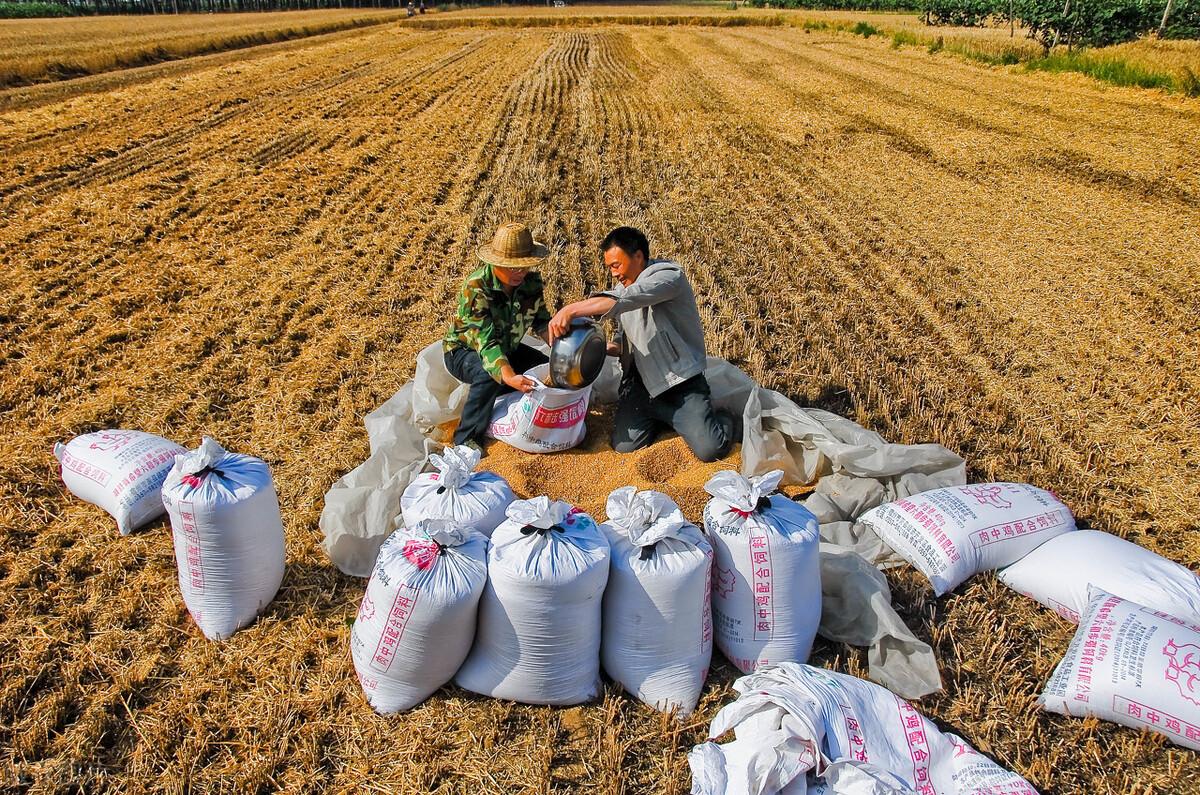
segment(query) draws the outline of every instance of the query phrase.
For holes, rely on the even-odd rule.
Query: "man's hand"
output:
[[[525,393],[532,392],[536,387],[536,381],[521,374],[514,373],[510,375],[505,375],[503,378],[504,383],[515,390]]]
[[[574,304],[569,304],[558,311],[551,319],[548,326],[549,340],[551,344],[558,338],[567,334],[569,331],[571,323],[575,317],[573,310]]]
[[[620,345],[617,343],[609,340],[606,344],[606,355],[612,357],[616,357],[620,356],[621,350]]]

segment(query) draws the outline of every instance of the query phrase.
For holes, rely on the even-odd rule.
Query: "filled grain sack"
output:
[[[425,519],[393,533],[382,547],[351,633],[351,653],[355,670],[368,701],[377,712],[385,714],[412,709],[452,679],[469,652],[475,634],[478,603],[487,578],[487,537],[473,528],[446,520]]]
[[[161,496],[161,487],[178,454],[185,452],[185,448],[164,438],[140,431],[122,430],[107,430],[77,436],[66,444],[55,443],[54,454],[59,462],[61,479],[72,494],[105,510],[115,518],[120,535],[125,535],[162,515],[164,508]]]
[[[989,483],[933,489],[880,506],[862,515],[859,521],[869,527],[902,557],[926,576],[939,596],[953,589],[974,574],[1010,565],[1055,536],[1076,529],[1070,509],[1049,492],[1026,484]]]
[[[403,526],[414,527],[425,519],[445,519],[464,526],[472,527],[489,537],[497,526],[506,519],[506,508],[516,497],[505,479],[491,472],[474,472],[481,458],[481,452],[465,445],[446,448],[441,455],[433,454],[428,458],[436,471],[419,475],[403,492],[400,503]]]
[[[607,520],[601,527],[612,549],[610,572],[603,599],[602,665],[610,677],[646,704],[663,711],[678,710],[679,715],[690,715],[698,702],[711,660],[712,632],[710,597],[711,547],[699,528],[687,521],[676,504],[667,495],[654,491],[637,492],[631,485],[613,491],[606,503]]]
[[[533,453],[549,453],[569,449],[579,444],[586,434],[586,419],[591,391],[591,386],[580,389],[563,389],[544,385],[549,373],[549,364],[542,364],[523,374],[537,383],[535,389],[528,393],[514,392],[503,395],[496,400],[487,435],[523,451]]]
[[[267,463],[257,458],[227,451],[207,436],[196,450],[178,455],[163,484],[162,495],[172,526],[180,586],[186,607],[205,636],[223,640],[253,621],[275,596],[284,575],[284,533],[277,496]]]
[[[1200,577],[1181,565],[1109,533],[1092,530],[1078,530],[1049,540],[1012,565],[997,572],[999,579],[1011,588],[1037,601],[1075,624],[1088,604],[1089,586],[1094,586],[1126,600],[1146,605],[1195,623],[1200,623]]]
[[[1163,735],[1174,743],[1200,752],[1200,625],[1124,599],[1093,587],[1073,640],[1039,698],[1039,704],[1047,711],[1075,717],[1093,716],[1137,729],[1146,729]]]
[[[922,794],[955,795],[1037,795],[1025,779],[998,766],[956,735],[944,733],[906,701],[882,687],[857,678],[805,665],[785,663],[771,666],[736,680],[733,687],[741,695],[717,714],[709,728],[710,741],[694,748],[688,758],[693,774],[693,793],[700,795],[758,795],[824,793],[848,795]],[[732,729],[736,738],[722,745],[711,742]]]
[[[717,472],[704,486],[711,497],[703,512],[704,527],[714,551],[712,599],[716,646],[740,670],[746,673],[766,664],[807,661],[821,617],[821,590],[818,522],[804,507],[776,492],[783,473],[775,470],[749,479],[733,471]]]
[[[609,567],[609,545],[591,517],[568,503],[543,497],[515,501],[508,507],[506,520],[493,534],[488,554],[488,580],[481,599],[475,643],[454,681],[462,687],[480,694],[532,704],[561,705],[576,704],[594,699],[600,691],[599,654],[601,635],[601,602]]]

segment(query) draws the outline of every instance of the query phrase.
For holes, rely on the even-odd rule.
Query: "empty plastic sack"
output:
[[[203,633],[211,639],[226,639],[253,620],[274,598],[285,572],[284,534],[277,496],[267,464],[258,458],[227,451],[207,436],[197,450],[178,455],[162,487],[162,499],[171,521],[181,591],[188,610]]]
[[[452,679],[469,652],[475,635],[477,608],[487,577],[486,560],[488,541],[482,533],[445,520],[425,519],[414,526],[397,530],[382,546],[351,634],[351,653],[356,672],[370,705],[381,714],[393,713],[415,707]]]
[[[1156,609],[1134,603],[1093,587],[1091,597],[1071,644],[1038,700],[1046,711],[1077,717],[1093,716],[1138,729],[1146,729],[1163,735],[1176,744],[1200,751],[1200,626]]]
[[[424,519],[445,519],[460,525],[473,528],[490,537],[495,528],[506,519],[506,508],[516,497],[505,479],[491,472],[475,472],[482,455],[479,451],[463,445],[446,448],[441,455],[433,454],[428,459],[437,471],[419,475],[405,488],[400,501],[402,520],[405,526],[414,527]]]
[[[708,735],[713,740],[732,729],[736,739],[721,746],[711,741],[695,747],[689,755],[694,795],[803,795],[807,792],[847,795],[996,795],[1036,795],[1036,791],[1020,776],[1002,768],[955,735],[943,733],[907,702],[882,687],[857,678],[805,665],[785,663],[737,679],[733,687],[741,696],[717,713]]]
[[[72,494],[107,511],[116,521],[120,534],[124,535],[162,515],[164,509],[161,493],[161,487],[178,454],[185,452],[185,448],[164,438],[140,431],[120,430],[107,430],[78,436],[65,444],[55,443],[54,454],[60,464],[61,478]]]
[[[862,515],[858,521],[869,526],[894,550],[929,579],[937,596],[950,591],[974,574],[1010,565],[1055,536],[1076,529],[1070,509],[1048,491],[1025,484],[989,483],[933,489],[880,506]]]
[[[1166,613],[1194,622],[1200,622],[1200,577],[1183,566],[1142,547],[1105,532],[1090,530],[1080,530],[1053,538],[1010,566],[1000,570],[997,575],[1007,586],[1039,602],[1075,624],[1088,604],[1089,587],[1094,586],[1127,600],[1151,606]]]
[[[654,491],[638,492],[631,486],[614,490],[606,502],[607,521],[600,526],[611,546],[612,556],[608,582],[603,599],[602,665],[609,676],[641,701],[665,712],[676,708],[681,715],[691,714],[698,702],[708,672],[712,648],[710,589],[712,549],[700,530],[686,520],[675,503],[667,495]]]
[[[461,687],[485,695],[533,704],[566,705],[587,702],[600,694],[599,653],[601,634],[601,602],[609,567],[609,545],[591,517],[567,503],[542,496],[532,500],[516,500],[508,507],[506,520],[493,534],[488,554],[488,580],[480,604],[475,643],[455,680]]]
[[[806,662],[821,618],[821,591],[818,522],[811,512],[776,491],[783,473],[777,469],[764,475],[748,478],[730,470],[716,473],[704,487],[712,497],[704,509],[704,527],[714,551],[712,594],[715,642],[724,655],[743,672],[776,662]]]

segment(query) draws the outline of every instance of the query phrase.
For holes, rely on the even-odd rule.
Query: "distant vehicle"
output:
[[[559,8],[568,6],[566,0],[553,0],[553,7]]]

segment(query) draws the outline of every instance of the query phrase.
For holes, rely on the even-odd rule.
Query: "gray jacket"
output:
[[[706,354],[702,326],[692,287],[678,264],[667,260],[652,260],[631,286],[625,287],[619,284],[608,290],[596,293],[617,300],[615,305],[603,319],[616,319],[621,333],[621,360],[624,367],[632,360],[649,394],[653,397],[703,372],[706,364]]]

